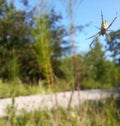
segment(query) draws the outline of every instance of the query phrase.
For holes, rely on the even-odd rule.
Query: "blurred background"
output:
[[[84,89],[99,88],[114,88],[120,86],[120,15],[119,0],[108,0],[104,1],[104,0],[99,1],[95,0],[90,1],[84,0],[48,0],[50,1],[42,0],[0,0],[0,69],[0,75],[1,85],[7,84],[10,85],[14,83],[16,85],[29,86],[33,85],[37,86],[41,85],[46,88],[50,86],[57,91],[62,91],[71,90],[71,88],[79,89],[78,88]],[[87,39],[100,31],[102,22],[101,17],[101,11],[102,11],[104,20],[107,20],[109,24],[110,24],[116,16],[117,18],[113,23],[106,33],[110,37],[109,41],[106,35]],[[93,41],[92,47],[89,46]],[[95,28],[99,27],[100,29]]]
[[[116,98],[115,95],[119,97],[120,81],[120,0],[0,0],[0,112],[4,115],[5,110],[5,117],[0,117],[0,126],[99,126],[118,126],[120,123],[120,97]],[[87,97],[94,99],[93,97],[88,97],[89,93],[89,89],[98,89],[91,95],[94,96],[99,95],[105,97],[99,89],[103,89],[103,93],[106,93],[105,96],[109,95],[110,98],[104,99],[97,101],[86,101],[81,105],[81,100],[82,96],[80,90],[87,90]],[[41,98],[43,94],[53,94],[51,95],[45,95],[44,99],[41,100],[41,104],[47,98],[53,102],[47,101],[45,102],[52,103],[56,107],[51,110],[46,109],[40,111],[41,107],[40,101],[37,99],[40,93]],[[66,98],[70,96],[68,105],[66,105],[67,109],[60,107],[59,109],[57,100],[59,100],[57,93],[60,92],[61,97],[60,102],[65,101],[64,97]],[[72,96],[75,90],[77,89],[79,105],[74,108],[71,108],[71,104]],[[103,15],[104,21],[106,20],[111,25],[109,29],[104,29],[103,24],[101,28],[102,21],[101,10]],[[29,110],[29,104],[33,106],[31,112],[27,112],[23,107],[20,106],[23,101]],[[33,98],[33,95],[37,95],[36,102],[32,103],[28,98]],[[14,98],[18,96],[28,96],[26,101],[26,97],[19,97],[23,100],[19,102]],[[22,108],[22,111],[16,114],[16,107]],[[35,106],[39,106],[39,110],[33,111]],[[106,34],[101,36],[101,29]],[[16,106],[16,101],[20,104]],[[93,36],[99,33],[99,36]],[[9,97],[12,99],[5,99]],[[87,39],[92,36],[93,38]],[[82,91],[86,94],[86,92]],[[65,93],[65,95],[61,94]]]

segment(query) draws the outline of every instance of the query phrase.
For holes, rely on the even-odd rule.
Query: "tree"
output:
[[[52,49],[50,45],[51,45],[50,40],[50,34],[49,30],[50,26],[48,18],[48,15],[46,10],[47,8],[46,6],[47,4],[45,0],[44,1],[40,1],[40,5],[41,9],[37,8],[37,14],[36,12],[37,17],[35,21],[36,22],[36,26],[33,31],[33,34],[35,38],[34,49],[35,55],[37,59],[39,66],[39,68],[42,72],[47,81],[47,85],[48,83],[49,85],[54,83],[53,74],[53,70],[51,62],[51,55]],[[36,7],[38,7],[37,5]]]
[[[105,66],[104,62],[105,64],[105,53],[102,49],[102,45],[100,44],[98,40],[97,39],[94,47],[94,48],[91,49],[85,56],[85,61],[87,62],[87,66],[88,65],[91,72],[91,75],[90,76],[97,81],[103,80],[102,79],[104,76]]]
[[[111,52],[111,56],[114,60],[116,63],[120,63],[120,30],[115,31],[117,32],[112,32],[109,34],[111,38],[111,39],[110,43],[108,40],[106,46],[107,50]]]
[[[15,75],[23,82],[26,83],[38,83],[39,78],[44,79],[48,78],[47,74],[52,76],[52,74],[58,77],[62,77],[62,73],[59,68],[60,64],[60,58],[64,55],[65,51],[69,49],[69,47],[65,46],[66,42],[63,38],[66,34],[64,27],[59,23],[59,22],[62,17],[56,13],[53,9],[50,11],[44,14],[40,14],[40,16],[36,17],[35,8],[35,7],[30,8],[32,9],[27,10],[28,7],[29,9],[29,1],[27,0],[21,0],[25,9],[17,10],[14,5],[14,1],[8,4],[5,0],[0,0],[1,4],[0,8],[1,12],[0,23],[0,66],[1,68],[0,73],[0,77],[4,80],[6,80],[13,79]],[[51,81],[52,83],[52,79],[49,78],[49,82]],[[40,43],[44,42],[44,44]],[[48,64],[45,62],[49,62]],[[51,70],[51,75],[50,73]]]
[[[115,62],[113,62],[109,60],[107,60],[105,56],[105,52],[106,51],[102,50],[102,46],[98,40],[97,39],[94,47],[95,48],[92,48],[87,54],[86,52],[84,59],[85,57],[85,61],[87,68],[87,72],[86,70],[87,75],[88,76],[86,76],[89,81],[92,79],[93,81],[92,85],[93,84],[99,84],[97,85],[93,85],[95,86],[89,85],[91,87],[102,88],[100,87],[105,88],[117,87],[119,84],[119,77],[118,77],[120,73],[119,74],[119,69],[116,65]]]
[[[13,5],[13,3],[9,3],[11,4],[9,6],[5,0],[1,0],[0,3],[1,3],[0,10],[1,15],[0,20],[0,60],[1,58],[0,63],[0,65],[2,69],[0,72],[0,75],[5,79],[11,79],[9,80],[15,79],[18,73],[17,66],[17,57],[15,55],[15,51],[13,45],[14,47],[13,36],[13,27],[15,22],[14,21],[15,17],[14,16],[18,14],[14,9],[15,9]],[[15,32],[14,34],[16,34]]]
[[[6,1],[7,0],[1,0],[0,3],[1,1],[0,11],[1,15],[0,20],[0,65],[2,69],[0,71],[0,75],[3,79],[4,80],[11,80],[17,77],[14,76],[20,76],[17,74],[20,74],[21,60],[22,62],[21,58],[24,58],[20,55],[23,54],[20,52],[26,51],[26,47],[27,49],[29,48],[30,50],[31,45],[30,40],[31,42],[31,22],[26,19],[27,17],[27,13],[23,12],[24,11],[16,10],[15,6],[14,8],[14,4],[12,1],[9,5]]]
[[[51,57],[53,70],[56,77],[62,78],[64,76],[62,70],[61,72],[60,66],[62,62],[61,63],[61,58],[65,57],[71,49],[71,48],[68,43],[70,43],[63,38],[67,36],[67,33],[65,27],[62,25],[61,24],[62,16],[61,15],[56,13],[55,10],[52,9],[50,12],[49,16],[48,14],[50,27],[49,29],[50,33],[50,43],[51,43],[50,45],[52,49]]]
[[[60,66],[60,58],[62,57],[66,50],[70,49],[69,48],[68,46],[65,46],[67,42],[63,39],[66,34],[64,27],[59,23],[62,17],[60,16],[62,15],[56,14],[55,9],[47,8],[47,6],[48,5],[45,0],[44,1],[40,1],[40,6],[38,7],[37,5],[37,17],[35,20],[35,27],[33,30],[33,35],[35,38],[35,44],[34,42],[35,47],[34,49],[37,60],[39,64],[39,68],[42,72],[44,76],[47,80],[48,85],[49,84],[52,84],[54,79],[53,80],[54,76],[61,77],[62,75],[62,73],[59,66]],[[49,9],[49,11],[47,10]]]

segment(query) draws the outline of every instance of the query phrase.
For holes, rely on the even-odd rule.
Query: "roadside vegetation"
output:
[[[76,34],[80,33],[84,28],[89,26],[89,23],[84,26],[75,26],[74,21],[74,12],[82,1],[78,0],[75,4],[75,0],[68,0],[66,4],[61,0],[59,2],[63,4],[68,15],[68,19],[70,23],[68,27],[62,24],[63,18],[61,14],[57,12],[54,8],[50,8],[50,3],[45,0],[41,0],[37,3],[31,6],[29,0],[18,0],[23,8],[19,9],[15,6],[15,0],[10,0],[9,2],[6,0],[0,0],[0,99],[11,97],[30,95],[39,94],[45,94],[59,92],[69,91],[73,90],[98,89],[109,89],[116,88],[120,87],[120,27],[117,31],[108,33],[111,37],[111,43],[106,40],[105,49],[98,38],[96,39],[92,48],[90,48],[87,52],[83,52],[77,53],[76,48],[76,42],[75,38]],[[110,99],[98,102],[93,102],[89,101],[83,104],[81,111],[81,115],[79,115],[79,108],[73,109],[68,112],[66,109],[60,108],[56,110],[38,111],[27,113],[23,111],[20,116],[14,116],[14,108],[9,108],[8,116],[4,118],[0,118],[0,126],[69,126],[114,126],[118,126],[120,123],[120,98],[116,99]],[[110,55],[109,59],[108,57],[106,52],[109,52]]]
[[[14,114],[14,110],[13,108],[9,109],[7,117],[3,118],[0,119],[0,125],[3,126],[51,126],[49,125],[56,126],[71,126],[69,125],[76,126],[81,126],[79,125],[86,126],[108,126],[119,126],[120,120],[120,99],[108,99],[106,100],[97,102],[93,101],[88,101],[82,105],[82,116],[79,115],[79,108],[73,109],[69,110],[71,111],[66,111],[66,110],[62,108],[50,110],[36,111],[28,113],[27,113],[24,111],[22,111],[20,116],[15,116]]]

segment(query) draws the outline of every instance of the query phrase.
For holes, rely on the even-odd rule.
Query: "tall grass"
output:
[[[53,92],[51,88],[48,88],[41,85],[34,85],[20,84],[12,82],[10,83],[5,82],[7,83],[3,83],[0,79],[0,98],[4,98],[16,96],[24,96],[28,95],[41,94],[51,93]]]
[[[10,116],[5,118],[1,118],[0,121],[0,126],[119,126],[120,122],[120,98],[114,100],[112,99],[108,99],[103,101],[95,102],[89,101],[85,103],[84,104],[83,110],[82,117],[80,120],[79,114],[79,110],[77,107],[74,109],[73,109],[68,113],[65,109],[61,108],[60,107],[57,111],[57,118],[56,115],[56,110],[52,109],[54,110],[36,111],[28,113],[22,111],[20,116]],[[10,110],[13,111],[13,109]]]

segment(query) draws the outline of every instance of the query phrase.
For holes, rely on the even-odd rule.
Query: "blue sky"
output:
[[[85,28],[79,35],[77,33],[76,39],[78,48],[78,52],[84,52],[88,50],[89,50],[89,44],[91,43],[92,39],[86,40],[86,38],[91,37],[89,36],[93,35],[99,31],[99,30],[94,27],[96,26],[100,27],[101,25],[101,10],[102,10],[104,17],[104,19],[111,23],[111,22],[116,15],[117,12],[117,19],[113,24],[110,29],[114,31],[120,29],[120,0],[83,0],[83,1],[80,6],[76,8],[75,14],[74,16],[75,24],[78,25],[83,25],[83,26],[88,23],[90,23],[90,26]],[[67,25],[67,16],[65,16],[65,13],[64,6],[57,4],[56,3],[57,7],[56,7],[58,11],[61,11],[64,16],[63,22]],[[104,45],[105,41],[103,40],[106,38],[100,36],[102,44]]]
[[[77,51],[80,52],[84,52],[88,50],[89,50],[89,44],[91,43],[92,39],[87,40],[85,39],[93,35],[99,31],[99,30],[95,28],[95,26],[100,27],[101,27],[101,10],[102,10],[104,17],[104,19],[111,23],[111,22],[116,15],[117,12],[117,19],[113,24],[110,29],[114,31],[120,29],[120,0],[83,0],[81,4],[76,9],[74,15],[74,19],[75,25],[83,25],[90,23],[90,26],[85,28],[84,28],[83,32],[80,33],[75,36],[75,38],[77,42],[77,47],[78,47]],[[47,1],[52,3],[52,6],[50,3],[49,6],[52,7],[54,6],[57,12],[62,14],[63,16],[62,25],[63,23],[66,27],[69,25],[68,18],[66,14],[65,7],[61,4],[60,0],[47,0]],[[22,8],[22,6],[17,2],[20,0],[15,0],[17,8]],[[29,1],[32,7],[32,4],[33,6],[35,1],[39,2],[38,1],[40,0],[31,0]],[[101,39],[101,43],[103,44],[105,43],[104,39],[105,39],[104,37],[100,37]],[[67,0],[61,0],[64,1],[69,1]]]

